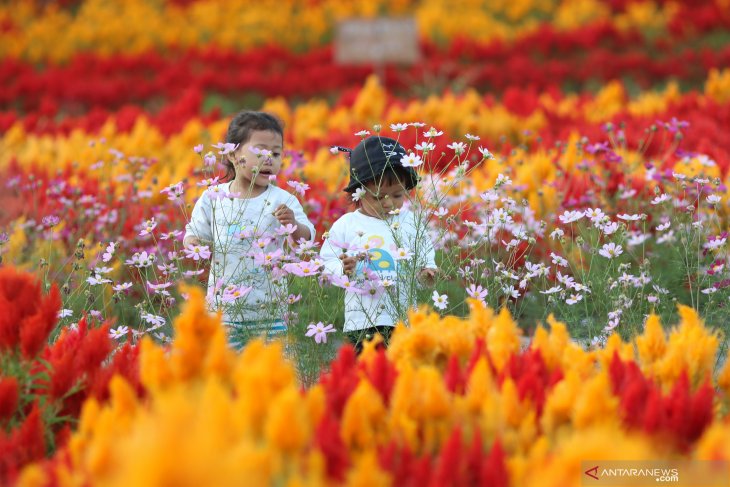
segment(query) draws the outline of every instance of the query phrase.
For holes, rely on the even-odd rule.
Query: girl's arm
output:
[[[334,244],[334,242],[344,242],[347,237],[344,231],[339,230],[343,227],[341,218],[334,223],[328,233],[327,237],[323,242],[320,252],[320,257],[324,263],[325,270],[329,273],[336,276],[342,276],[345,271],[344,264],[341,258],[344,254],[343,250]]]
[[[196,202],[192,212],[190,222],[186,225],[185,230],[186,230],[183,242],[184,246],[193,245],[201,245],[203,241],[213,243],[212,226],[212,216],[211,201],[207,194],[207,189]]]

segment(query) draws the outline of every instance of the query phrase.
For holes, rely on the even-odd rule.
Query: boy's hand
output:
[[[352,275],[355,271],[358,260],[361,260],[356,256],[349,256],[343,253],[340,257],[342,263],[344,275],[345,274],[349,276]]]
[[[290,224],[296,226],[298,225],[295,219],[293,210],[284,204],[281,204],[274,210],[273,215],[278,221],[283,226]]]
[[[423,268],[419,273],[418,280],[423,284],[428,286],[432,286],[435,284],[437,276],[439,275],[439,270],[436,268]]]

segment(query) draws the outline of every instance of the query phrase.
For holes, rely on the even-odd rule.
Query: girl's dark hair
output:
[[[257,131],[270,131],[279,134],[283,141],[284,133],[284,124],[279,118],[269,113],[256,111],[245,110],[240,112],[234,116],[228,127],[225,142],[236,144],[239,146],[246,144],[250,139],[252,132]],[[235,177],[235,170],[234,166],[228,158],[224,158],[222,162],[226,168],[225,181],[232,181]]]

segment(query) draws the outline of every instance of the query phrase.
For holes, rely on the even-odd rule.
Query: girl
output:
[[[344,330],[359,352],[363,341],[372,337],[376,332],[381,334],[387,343],[391,330],[398,321],[405,319],[407,309],[415,304],[418,280],[432,280],[436,275],[435,253],[424,222],[419,222],[414,213],[402,207],[409,193],[417,185],[418,177],[414,170],[401,164],[401,158],[406,156],[405,149],[393,139],[373,135],[365,139],[350,154],[350,183],[344,190],[352,195],[358,206],[355,211],[345,214],[333,224],[323,245],[320,254],[326,268],[332,275],[333,283],[346,289]]]
[[[184,238],[185,247],[208,244],[213,251],[208,288],[208,299],[213,310],[223,310],[223,322],[232,327],[231,344],[241,346],[249,336],[261,334],[271,335],[287,331],[283,318],[286,312],[286,283],[275,271],[276,260],[288,234],[296,241],[300,239],[313,240],[316,231],[305,214],[301,205],[293,195],[271,184],[280,169],[283,146],[283,125],[278,119],[266,112],[244,111],[235,116],[228,127],[226,142],[236,148],[224,155],[227,182],[207,188],[195,204]]]

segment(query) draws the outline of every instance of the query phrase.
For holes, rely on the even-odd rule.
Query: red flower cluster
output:
[[[681,376],[667,396],[664,396],[659,386],[643,375],[636,362],[624,362],[619,358],[618,353],[614,353],[609,370],[614,394],[619,398],[624,422],[628,427],[642,430],[648,434],[669,440],[679,451],[687,452],[695,441],[699,439],[704,431],[713,422],[713,401],[715,394],[709,379],[693,393],[690,388],[689,379],[686,370]]]
[[[378,459],[381,468],[393,476],[394,485],[413,486],[431,485],[448,486],[471,485],[508,486],[508,476],[504,454],[500,442],[496,441],[488,451],[484,451],[483,441],[478,430],[468,443],[464,438],[461,429],[457,425],[440,451],[429,454],[417,455],[406,446],[392,442],[379,448]],[[397,377],[397,371],[394,364],[388,360],[383,349],[379,349],[371,361],[356,361],[353,347],[343,347],[327,373],[323,374],[319,382],[325,390],[328,412],[317,426],[315,444],[325,456],[327,473],[332,480],[343,481],[350,464],[346,448],[340,435],[340,425],[345,405],[359,383],[361,375],[367,378],[380,395],[385,405],[389,405],[392,391]],[[471,369],[484,351],[484,346],[476,348],[467,368]],[[444,379],[448,384],[453,381],[448,372]]]
[[[175,121],[202,115],[202,101],[206,93],[256,93],[263,97],[305,97],[342,92],[359,85],[374,70],[368,66],[343,66],[335,64],[332,45],[298,53],[277,46],[267,46],[245,52],[210,47],[168,54],[152,52],[134,56],[120,55],[105,57],[84,53],[77,55],[68,65],[49,65],[39,72],[34,65],[13,59],[0,61],[0,82],[5,88],[0,94],[0,130],[22,119],[27,130],[67,132],[74,127],[94,128],[114,114],[123,127],[145,111],[138,108],[166,99],[166,107],[151,117],[170,134]],[[690,43],[683,44],[682,35],[672,40],[649,41],[636,32],[623,33],[605,22],[565,32],[546,25],[511,44],[495,41],[485,44],[458,38],[445,47],[423,41],[424,61],[409,69],[386,68],[385,85],[395,92],[408,91],[429,73],[446,83],[467,80],[470,86],[484,92],[501,92],[512,86],[530,86],[540,91],[559,86],[579,87],[592,80],[602,82],[629,76],[645,89],[671,76],[682,79],[685,84],[697,86],[704,80],[708,69],[730,65],[730,47],[717,50],[697,49]],[[716,15],[713,26],[705,26],[704,11],[716,7],[706,6],[697,10],[688,10],[682,25],[691,27],[694,19],[706,28],[730,27],[727,15]],[[61,113],[66,118],[57,124],[54,119]],[[685,38],[692,32],[685,27]]]
[[[15,477],[22,466],[42,458],[55,447],[64,443],[74,421],[79,417],[82,402],[91,397],[103,400],[108,397],[108,385],[112,375],[119,374],[136,387],[139,395],[143,394],[138,371],[138,348],[127,345],[113,354],[113,346],[108,334],[108,325],[90,328],[84,318],[76,329],[63,331],[53,345],[48,344],[49,337],[56,325],[61,303],[58,288],[54,285],[47,296],[41,293],[41,284],[32,276],[6,266],[0,269],[0,360],[3,366],[0,382],[0,484],[5,485]]]

